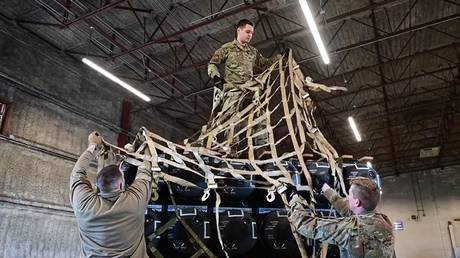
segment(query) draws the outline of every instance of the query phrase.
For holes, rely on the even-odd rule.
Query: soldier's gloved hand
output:
[[[321,189],[322,194],[323,193],[327,190],[331,188],[327,183],[324,183]]]
[[[98,147],[102,145],[102,137],[97,131],[93,131],[88,137],[88,145],[96,145]]]
[[[333,183],[333,181],[332,174],[330,169],[323,169],[325,170],[320,170],[316,172],[315,171],[315,176],[312,178],[313,180],[312,184],[314,193],[317,194],[319,194],[323,192],[322,188],[324,185],[325,184]]]
[[[214,87],[216,87],[222,90],[224,82],[225,82],[222,77],[216,75],[216,76],[213,77]]]

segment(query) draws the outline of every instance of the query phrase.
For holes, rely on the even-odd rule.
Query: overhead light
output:
[[[352,130],[357,141],[360,142],[362,140],[356,124],[353,118],[353,117],[349,116],[351,117],[348,117],[348,121]]]
[[[322,40],[315,22],[313,15],[309,6],[307,2],[307,0],[299,0],[299,3],[306,19],[310,30],[313,36],[315,42],[318,48],[323,61],[325,64],[329,64],[330,62],[328,55]]]
[[[146,95],[133,87],[120,79],[103,68],[86,58],[83,58],[82,61],[83,62],[106,77],[126,89],[140,98],[147,102],[150,102],[151,98]]]

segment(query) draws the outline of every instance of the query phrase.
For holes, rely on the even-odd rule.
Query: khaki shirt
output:
[[[373,212],[369,212],[357,215],[353,215],[338,219],[327,219],[315,217],[303,207],[301,203],[303,199],[296,195],[290,202],[289,218],[298,232],[305,237],[314,239],[337,245],[347,251],[348,257],[355,258],[390,258],[394,257],[394,239],[391,222],[386,215]],[[330,192],[325,195],[329,198],[332,197],[343,204],[345,200],[341,199],[335,191]],[[340,206],[339,213],[343,214],[347,214],[347,208]]]
[[[127,190],[105,195],[98,194],[91,184],[87,177],[87,170],[95,154],[95,146],[90,146],[80,157],[73,168],[70,180],[70,200],[78,223],[81,242],[81,252],[80,257],[122,257],[147,258],[146,247],[144,236],[144,215],[151,193],[151,173],[147,170],[139,168],[135,181],[129,186]]]
[[[280,57],[278,56],[267,58],[263,57],[256,48],[247,44],[245,45],[240,44],[237,40],[234,40],[225,44],[220,48],[216,50],[214,54],[211,58],[208,65],[208,75],[212,78],[220,75],[217,65],[220,64],[225,64],[225,70],[224,79],[226,83],[224,89],[232,88],[239,84],[243,84],[248,81],[253,79],[254,70],[264,70],[276,61]]]

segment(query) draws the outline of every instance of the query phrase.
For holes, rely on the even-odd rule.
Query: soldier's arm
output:
[[[220,73],[218,69],[217,65],[224,63],[227,57],[227,52],[225,48],[221,47],[222,48],[217,49],[211,58],[208,65],[208,75],[212,78],[214,78],[216,76],[221,77]]]
[[[353,215],[352,214],[352,212],[349,207],[347,198],[343,197],[342,197],[333,189],[329,187],[323,191],[323,194],[337,211],[340,215],[344,217]]]
[[[94,158],[96,153],[96,144],[90,144],[88,148],[84,151],[78,159],[72,170],[70,178],[70,199],[72,207],[76,207],[77,202],[82,199],[88,194],[91,194],[93,191],[92,185],[87,176],[87,172],[89,168],[91,162]]]
[[[151,195],[153,181],[152,183],[152,172],[149,165],[143,165],[138,167],[138,169],[135,180],[133,182],[127,189],[128,194],[138,201],[141,209],[144,209],[146,205],[147,205]]]
[[[255,61],[256,67],[257,69],[264,70],[266,69],[274,63],[280,58],[280,55],[276,55],[270,58],[266,58],[260,54],[260,53],[257,49],[256,51],[256,63]]]
[[[309,212],[305,210],[299,202],[294,201],[294,204],[291,200],[291,207],[288,214],[290,222],[292,223],[298,233],[308,238],[326,242],[340,246],[340,247],[347,248],[350,238],[356,235],[357,229],[357,222],[355,217],[348,217],[340,219],[327,219],[315,217]]]

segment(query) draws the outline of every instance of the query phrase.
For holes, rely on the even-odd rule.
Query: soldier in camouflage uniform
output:
[[[380,199],[380,195],[379,190],[375,182],[367,178],[359,177],[352,180],[348,199],[340,197],[335,191],[326,185],[322,188],[325,196],[344,218],[336,219],[324,219],[316,217],[304,209],[301,203],[305,201],[293,191],[287,196],[292,196],[290,202],[289,218],[298,232],[305,237],[314,239],[337,245],[342,249],[346,250],[347,256],[353,258],[363,257],[366,258],[390,258],[394,257],[394,239],[391,222],[386,215],[378,213],[374,211]]]
[[[213,107],[213,114],[215,119],[214,110],[219,107],[218,121],[225,121],[249,104],[253,99],[254,92],[247,94],[249,91],[260,90],[261,85],[254,82],[253,79],[254,71],[263,71],[277,60],[279,56],[271,58],[266,58],[261,55],[257,49],[249,45],[251,39],[254,31],[253,23],[245,19],[238,22],[237,27],[235,40],[225,44],[215,52],[210,61],[208,67],[208,75],[214,80],[215,88],[215,97]],[[256,145],[263,144],[267,142],[265,135],[256,140]],[[224,64],[225,70],[223,79],[218,68],[218,64]],[[235,132],[243,126],[235,127]],[[260,130],[260,128],[255,128],[254,132]],[[223,92],[216,88],[222,88]]]

